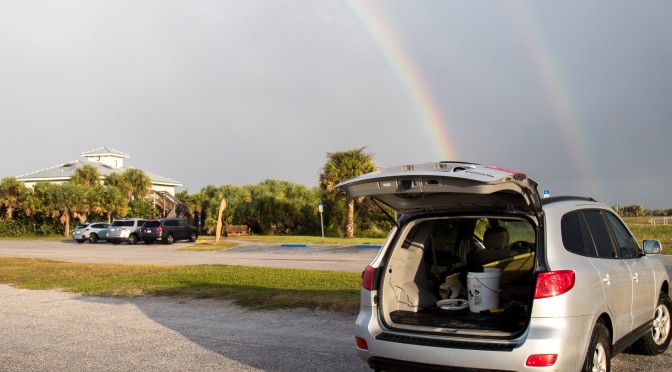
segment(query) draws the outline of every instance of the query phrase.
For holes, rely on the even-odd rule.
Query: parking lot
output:
[[[306,310],[252,311],[238,307],[227,301],[146,297],[132,298],[87,297],[55,291],[31,291],[0,285],[0,370],[103,370],[108,371],[131,370],[256,370],[279,371],[312,370],[366,371],[369,367],[355,356],[353,329],[356,315]],[[79,262],[166,264],[228,264],[341,270],[359,272],[375,255],[378,250],[339,246],[324,246],[287,248],[276,245],[249,245],[225,252],[181,251],[188,243],[178,243],[171,245],[143,245],[79,244],[69,241],[0,241],[0,256],[41,258]],[[653,358],[624,353],[614,358],[613,369],[621,371],[672,369],[672,354],[669,349],[665,354]],[[670,259],[665,255],[664,259],[669,270]]]
[[[279,245],[263,244],[246,245],[227,251],[191,251],[179,250],[192,244],[179,242],[171,245],[158,244],[148,245],[143,244],[131,245],[124,244],[116,245],[103,243],[93,244],[88,243],[78,244],[72,240],[58,241],[20,241],[0,240],[0,256],[13,257],[40,258],[76,262],[134,264],[164,264],[177,265],[218,264],[275,267],[297,268],[360,272],[377,255],[377,249],[357,248],[353,246],[329,246],[283,247]]]

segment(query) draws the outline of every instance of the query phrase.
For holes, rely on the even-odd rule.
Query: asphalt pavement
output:
[[[116,245],[105,243],[92,244],[88,243],[78,244],[74,240],[50,241],[0,240],[0,256],[11,257],[38,258],[74,262],[133,264],[195,265],[200,264],[216,264],[313,269],[360,272],[373,260],[379,250],[368,248],[359,248],[355,246],[337,245],[321,245],[301,247],[283,247],[278,244],[251,244],[243,242],[243,246],[225,251],[190,251],[182,249],[194,244],[181,242],[170,245],[158,244],[146,245],[142,243],[135,245],[122,244]]]

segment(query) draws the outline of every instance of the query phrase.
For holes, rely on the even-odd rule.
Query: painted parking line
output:
[[[379,249],[383,246],[379,245],[363,244],[359,245],[354,246],[357,248],[364,249]]]

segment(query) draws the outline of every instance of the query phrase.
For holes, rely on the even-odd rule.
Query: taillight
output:
[[[537,355],[532,355],[527,358],[526,362],[526,366],[535,367],[546,367],[554,365],[557,359],[558,355],[556,354],[539,354]]]
[[[368,346],[367,341],[359,337],[356,337],[356,344],[357,348],[361,349],[368,350]]]
[[[362,275],[362,287],[367,290],[371,291],[373,286],[373,278],[375,269],[369,265],[363,270]]]
[[[538,274],[535,291],[534,298],[539,299],[557,296],[565,293],[572,289],[575,283],[575,272],[571,270],[559,270],[561,271],[542,272]]]
[[[160,233],[163,232],[164,229],[161,227],[157,227],[159,228],[154,229],[155,231]]]
[[[124,231],[125,229],[125,227],[121,227],[116,230],[120,231]]]
[[[86,227],[85,232],[88,232],[89,230],[89,228],[87,228]]]

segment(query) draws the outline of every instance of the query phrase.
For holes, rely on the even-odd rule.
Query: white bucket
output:
[[[476,313],[493,308],[499,307],[499,284],[502,271],[498,268],[484,268],[484,272],[468,272],[467,277],[467,286],[469,306],[470,311]]]

